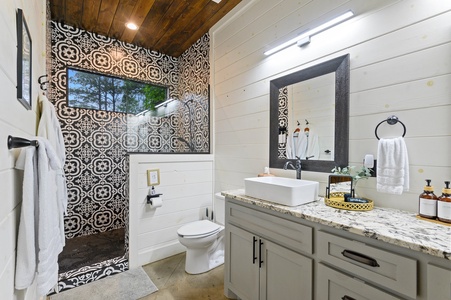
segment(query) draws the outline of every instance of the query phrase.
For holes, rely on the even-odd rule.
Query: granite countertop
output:
[[[342,210],[331,207],[325,205],[323,199],[310,203],[294,207],[289,207],[250,197],[244,194],[244,189],[228,191],[222,192],[222,195],[256,206],[296,217],[321,224],[351,232],[355,234],[368,237],[406,248],[451,260],[451,227],[449,226],[418,219],[414,213],[388,208],[381,208],[377,207],[370,211],[356,211]]]

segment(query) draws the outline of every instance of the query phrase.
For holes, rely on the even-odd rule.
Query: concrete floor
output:
[[[227,299],[224,295],[224,264],[203,274],[193,275],[187,274],[184,269],[185,265],[185,252],[162,260],[144,266],[142,267],[157,287],[160,290],[139,300],[222,300]]]

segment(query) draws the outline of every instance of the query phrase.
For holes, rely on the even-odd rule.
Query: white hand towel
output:
[[[409,165],[407,149],[403,137],[397,137],[399,138],[387,139],[380,139],[378,144],[377,165],[377,191],[380,192],[400,195],[404,191],[409,191]]]

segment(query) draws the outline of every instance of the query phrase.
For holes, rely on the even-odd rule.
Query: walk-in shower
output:
[[[127,123],[127,131],[129,143],[128,148],[129,152],[147,152],[152,153],[156,152],[161,153],[198,153],[195,137],[195,119],[196,109],[203,109],[201,105],[192,98],[188,100],[184,101],[175,98],[171,98],[166,101],[156,106],[154,111],[148,110],[136,115],[129,115]],[[206,127],[210,125],[207,122]]]

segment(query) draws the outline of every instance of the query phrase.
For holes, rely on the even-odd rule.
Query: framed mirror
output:
[[[22,10],[18,8],[17,13],[17,20],[16,18],[17,26],[17,98],[27,110],[31,110],[32,103],[32,99],[31,95],[32,91],[32,85],[31,81],[32,75],[32,44],[30,32],[27,24]]]
[[[295,160],[296,156],[300,156],[302,163],[302,170],[329,173],[336,166],[348,166],[349,146],[349,54],[319,64],[270,81],[270,168],[282,168],[287,161]]]

